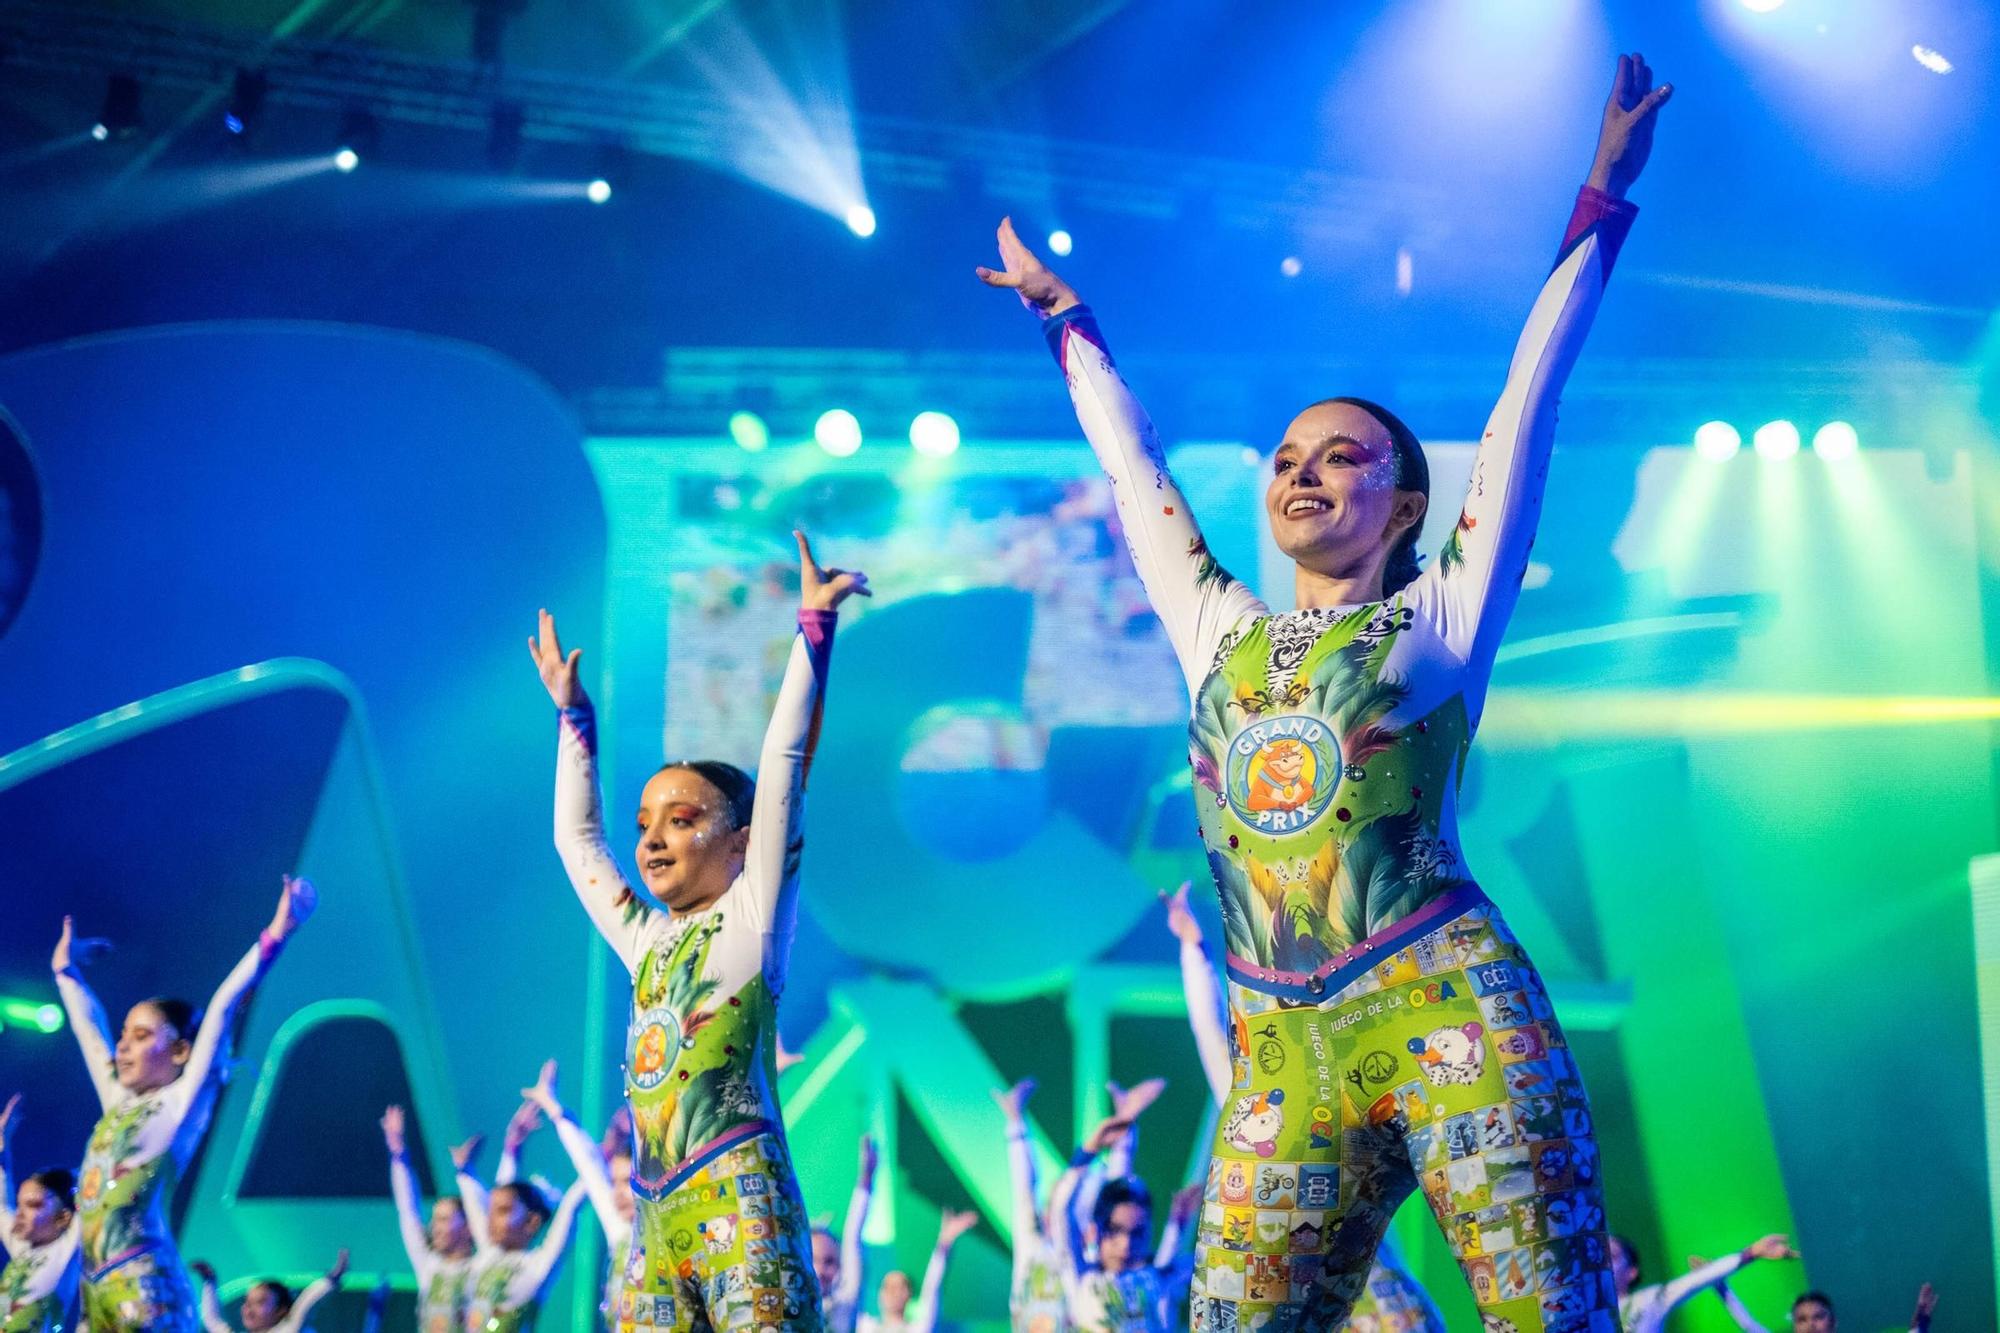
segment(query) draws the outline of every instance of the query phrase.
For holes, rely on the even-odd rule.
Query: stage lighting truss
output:
[[[236,69],[255,68],[264,77],[268,104],[326,110],[361,105],[380,119],[491,135],[498,104],[523,107],[528,140],[593,144],[617,140],[634,151],[728,169],[746,134],[755,133],[742,112],[717,98],[637,81],[580,76],[406,55],[362,44],[267,38],[188,22],[25,1],[0,7],[0,65],[99,76],[115,69],[162,88],[208,92],[227,86]],[[867,186],[943,192],[980,188],[997,200],[1054,196],[1096,213],[1161,218],[1199,207],[1226,225],[1255,228],[1278,224],[1308,230],[1324,243],[1425,245],[1442,240],[1454,214],[1442,187],[1164,152],[1147,152],[1029,134],[933,124],[864,114],[856,122]]]

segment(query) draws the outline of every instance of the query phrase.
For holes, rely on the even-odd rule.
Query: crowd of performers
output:
[[[1292,420],[1273,456],[1265,506],[1274,543],[1295,563],[1298,610],[1274,613],[1211,558],[1145,413],[1122,381],[1092,311],[1001,223],[1002,268],[977,271],[1039,315],[1087,438],[1109,478],[1131,556],[1186,678],[1200,837],[1222,901],[1224,975],[1216,974],[1183,892],[1167,904],[1183,963],[1189,1017],[1219,1117],[1206,1174],[1159,1210],[1130,1167],[1136,1125],[1158,1084],[1122,1090],[1044,1197],[1037,1187],[1025,1113],[1030,1084],[998,1092],[1013,1180],[1011,1317],[1015,1330],[1417,1330],[1443,1326],[1385,1234],[1398,1205],[1420,1192],[1458,1261],[1487,1332],[1658,1330],[1673,1308],[1752,1262],[1796,1258],[1781,1234],[1649,1285],[1634,1247],[1607,1232],[1591,1106],[1540,975],[1461,860],[1454,792],[1536,530],[1559,397],[1636,212],[1626,200],[1669,92],[1638,56],[1621,57],[1591,173],[1517,347],[1451,537],[1427,569],[1414,553],[1429,501],[1429,471],[1418,439],[1385,407],[1353,397],[1317,402]],[[558,715],[554,839],[577,896],[632,980],[623,1114],[601,1142],[560,1103],[552,1063],[526,1091],[490,1187],[475,1175],[476,1140],[453,1151],[457,1188],[422,1209],[397,1107],[382,1117],[391,1183],[425,1333],[515,1333],[533,1328],[588,1202],[613,1256],[603,1287],[606,1329],[928,1330],[936,1320],[948,1256],[976,1217],[947,1212],[919,1291],[902,1272],[885,1275],[866,1314],[861,1236],[876,1160],[865,1142],[856,1193],[838,1236],[812,1225],[788,1149],[777,1094],[776,1015],[796,929],[804,790],[842,601],[869,591],[862,573],[821,567],[801,534],[799,620],[755,776],[722,761],[670,762],[637,793],[635,886],[618,868],[600,802],[593,706],[546,610],[529,647]],[[8,1268],[0,1282],[0,1330],[226,1330],[208,1269],[197,1292],[168,1223],[168,1200],[207,1129],[234,1015],[315,907],[313,886],[287,877],[274,916],[201,1012],[172,999],[134,1005],[116,1037],[79,971],[96,947],[64,925],[52,965],[103,1109],[79,1169],[6,1178]],[[238,1314],[246,1330],[293,1330],[343,1277],[345,1255],[300,1293],[272,1280],[253,1285]],[[516,1168],[522,1141],[545,1119],[576,1169],[561,1195]],[[1790,1310],[1797,1333],[1834,1327],[1832,1301],[1808,1292]]]

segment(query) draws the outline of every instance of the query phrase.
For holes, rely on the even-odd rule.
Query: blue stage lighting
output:
[[[1769,422],[1757,429],[1753,437],[1754,447],[1760,457],[1771,460],[1780,460],[1790,458],[1798,452],[1801,442],[1799,430],[1794,423],[1782,419]]]
[[[1833,461],[1853,456],[1859,448],[1858,432],[1852,424],[1842,421],[1835,421],[1824,424],[1816,431],[1812,443],[1813,452],[1823,460]]]
[[[862,429],[855,415],[845,409],[833,409],[822,413],[814,425],[814,438],[821,448],[833,457],[848,457],[857,452],[863,441]]]
[[[942,458],[955,452],[960,443],[960,430],[955,420],[948,414],[936,411],[926,411],[918,414],[912,421],[909,430],[909,439],[916,452],[927,457]]]
[[[1694,437],[1694,447],[1698,456],[1706,460],[1718,462],[1725,461],[1737,454],[1742,446],[1740,432],[1728,422],[1717,420],[1705,423],[1696,430]]]

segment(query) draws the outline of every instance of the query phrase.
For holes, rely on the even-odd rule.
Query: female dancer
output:
[[[1610,1238],[1612,1264],[1619,1295],[1620,1316],[1625,1333],[1662,1333],[1669,1315],[1689,1298],[1710,1287],[1721,1287],[1729,1277],[1754,1260],[1795,1259],[1799,1257],[1783,1233],[1764,1236],[1740,1252],[1701,1265],[1673,1280],[1648,1286],[1639,1286],[1642,1274],[1639,1253],[1628,1238],[1614,1234]]]
[[[913,1291],[908,1275],[898,1270],[886,1274],[878,1289],[878,1315],[861,1315],[857,1322],[858,1333],[932,1333],[936,1325],[950,1253],[959,1238],[978,1224],[978,1213],[971,1211],[956,1212],[947,1210],[942,1215],[937,1240],[926,1267],[922,1291],[912,1305]]]
[[[1414,541],[1428,501],[1428,469],[1416,437],[1391,413],[1361,399],[1328,399],[1295,417],[1275,453],[1265,508],[1277,546],[1293,559],[1300,610],[1275,615],[1210,557],[1148,420],[1118,376],[1089,309],[1001,223],[1002,272],[978,270],[1041,315],[1085,433],[1108,475],[1136,567],[1173,645],[1193,698],[1190,750],[1202,830],[1225,919],[1232,1022],[1254,1048],[1249,1084],[1219,1125],[1209,1181],[1220,1217],[1202,1229],[1192,1311],[1193,1328],[1330,1329],[1354,1306],[1394,1207],[1420,1183],[1492,1327],[1611,1329],[1617,1304],[1602,1227],[1577,1228],[1576,1217],[1602,1218],[1597,1159],[1584,1090],[1537,974],[1461,862],[1454,789],[1533,540],[1558,400],[1635,210],[1622,198],[1648,156],[1657,111],[1669,95],[1637,55],[1621,58],[1591,173],[1490,418],[1458,525],[1432,570],[1418,572]],[[1254,1225],[1253,1191],[1284,1198],[1301,1218],[1289,1229]],[[1300,1190],[1334,1194],[1327,1210],[1298,1209]]]
[[[631,1190],[632,1164],[629,1135],[608,1149],[594,1140],[568,1113],[556,1094],[556,1061],[544,1064],[538,1083],[523,1091],[523,1097],[540,1109],[554,1127],[593,1208],[610,1252],[601,1311],[608,1333],[617,1333],[620,1297],[633,1251],[634,1198]]]
[[[812,1229],[811,1248],[826,1333],[854,1333],[864,1280],[863,1257],[863,1232],[871,1200],[878,1155],[872,1136],[862,1136],[856,1180],[842,1232],[838,1238],[821,1226]]]
[[[192,1333],[196,1326],[195,1299],[167,1223],[166,1208],[179,1177],[204,1135],[227,1065],[227,1041],[238,1013],[291,934],[309,919],[318,897],[310,881],[285,875],[276,913],[253,947],[223,981],[199,1020],[187,1001],[154,998],[131,1007],[115,1046],[104,1013],[77,968],[107,945],[102,940],[76,940],[67,916],[52,961],[56,981],[104,1111],[86,1149],[78,1195],[85,1323],[96,1333]]]
[[[555,839],[574,889],[635,982],[626,1066],[627,1093],[634,1119],[641,1280],[627,1290],[621,1322],[660,1328],[734,1327],[744,1321],[815,1333],[822,1320],[804,1212],[773,1088],[775,1016],[795,931],[803,790],[819,719],[837,608],[851,593],[868,594],[863,574],[818,567],[804,535],[796,533],[801,579],[799,626],[762,751],[757,781],[728,763],[672,762],[653,775],[640,795],[636,855],[645,898],[624,879],[605,839],[596,778],[594,717],[576,670],[581,651],[564,652],[547,611],[529,648],[560,717]]]
[[[1012,1265],[1009,1304],[1012,1333],[1067,1333],[1068,1301],[1064,1285],[1065,1264],[1057,1240],[1069,1234],[1069,1225],[1057,1217],[1052,1190],[1049,1211],[1043,1213],[1024,1105],[1036,1087],[1034,1079],[1023,1079],[1008,1089],[991,1092],[1005,1119],[1012,1202],[1011,1225]],[[1114,1109],[1112,1119],[1125,1127],[1102,1157],[1085,1146],[1071,1160],[1083,1170],[1067,1206],[1073,1211],[1090,1212],[1104,1180],[1128,1177],[1136,1147],[1136,1118],[1164,1091],[1165,1080],[1154,1078],[1127,1089],[1107,1083]]]
[[[477,1138],[453,1150],[457,1188],[476,1251],[466,1301],[465,1327],[475,1333],[532,1333],[543,1302],[556,1280],[573,1232],[575,1216],[585,1197],[585,1183],[578,1179],[553,1208],[539,1184],[515,1178],[514,1160],[529,1128],[539,1122],[540,1111],[530,1106],[530,1116],[516,1115],[510,1122],[505,1154],[491,1194],[472,1172],[471,1159],[478,1142]]]
[[[285,1284],[274,1279],[263,1279],[252,1285],[243,1300],[239,1311],[245,1333],[296,1333],[305,1328],[312,1309],[337,1289],[348,1267],[349,1251],[341,1248],[331,1269],[296,1294]],[[219,1297],[215,1269],[199,1261],[191,1267],[201,1282],[200,1311],[204,1333],[236,1333],[224,1316]]]
[[[16,1094],[0,1110],[0,1240],[9,1259],[0,1276],[0,1333],[59,1333],[73,1325],[79,1283],[78,1238],[74,1174],[55,1168],[34,1174],[17,1183],[12,1169],[9,1130],[15,1123],[21,1098]]]
[[[416,1177],[408,1160],[405,1141],[405,1113],[401,1106],[389,1106],[380,1122],[390,1159],[391,1182],[401,1236],[415,1279],[418,1333],[463,1333],[468,1282],[474,1258],[472,1234],[462,1202],[454,1195],[440,1195],[433,1203],[427,1219],[420,1211]]]
[[[1173,896],[1160,895],[1168,910],[1168,928],[1177,937],[1184,992],[1192,1031],[1207,1080],[1218,1105],[1228,1105],[1234,1086],[1249,1087],[1248,1053],[1234,1051],[1224,1029],[1225,1004],[1221,984],[1207,956],[1200,924],[1186,903],[1190,885],[1184,882]],[[1347,1333],[1446,1333],[1444,1319],[1420,1283],[1408,1272],[1391,1237],[1385,1231],[1365,1286],[1346,1319]],[[1244,1069],[1244,1081],[1239,1085],[1234,1070]]]
[[[1099,1154],[1130,1131],[1132,1123],[1116,1113],[1096,1127],[1052,1191],[1050,1210],[1062,1272],[1067,1326],[1079,1333],[1166,1333],[1180,1324],[1174,1313],[1184,1304],[1191,1271],[1182,1247],[1186,1226],[1202,1203],[1202,1186],[1189,1186],[1172,1196],[1168,1221],[1155,1248],[1152,1242],[1152,1199],[1143,1182],[1129,1175],[1105,1178],[1088,1208],[1089,1222],[1081,1222],[1078,1192]]]

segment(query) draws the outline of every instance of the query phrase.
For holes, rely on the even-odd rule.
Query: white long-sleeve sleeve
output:
[[[1223,995],[1217,973],[1200,942],[1183,940],[1180,946],[1179,954],[1184,996],[1189,1022],[1205,1077],[1214,1100],[1219,1104],[1226,1099],[1235,1079],[1229,1039],[1226,1031]]]
[[[113,1039],[105,1012],[101,1004],[78,970],[73,967],[55,973],[57,988],[102,1108],[107,1108],[120,1092],[113,1061]]]
[[[1579,199],[1557,262],[1535,301],[1515,348],[1503,390],[1483,430],[1460,516],[1440,555],[1406,590],[1406,603],[1432,623],[1446,647],[1472,666],[1479,695],[1466,701],[1475,723],[1483,703],[1484,684],[1520,591],[1540,517],[1561,392],[1580,352],[1602,297],[1617,251],[1637,209],[1586,187]]]
[[[928,1261],[920,1290],[912,1305],[907,1322],[909,1333],[934,1333],[941,1305],[942,1290],[948,1266],[950,1246],[936,1245]]]
[[[217,1290],[213,1283],[203,1282],[199,1302],[199,1312],[204,1333],[235,1333],[227,1321],[219,1301]]]
[[[864,1230],[872,1196],[872,1181],[864,1174],[858,1178],[850,1199],[840,1238],[840,1276],[830,1302],[834,1308],[850,1315],[858,1309],[865,1280],[864,1267]]]
[[[390,1175],[393,1200],[397,1215],[399,1235],[420,1288],[427,1281],[432,1254],[426,1226],[420,1210],[415,1176],[405,1154],[397,1153],[390,1157]]]
[[[1078,421],[1112,487],[1114,501],[1136,571],[1164,627],[1192,696],[1209,670],[1219,645],[1236,626],[1268,613],[1262,601],[1214,561],[1184,496],[1168,470],[1161,442],[1149,418],[1117,371],[1089,307],[1077,306],[1046,321],[1043,329],[1066,379]]]
[[[275,1333],[298,1333],[305,1329],[312,1310],[337,1288],[337,1283],[330,1277],[323,1276],[309,1284],[297,1295],[291,1308],[275,1328]]]
[[[805,788],[820,726],[837,616],[833,612],[801,609],[786,668],[761,747],[744,868],[733,892],[766,932],[765,977],[774,994],[782,993],[797,923],[797,898],[801,857]]]
[[[1722,1282],[1742,1268],[1746,1261],[1744,1254],[1736,1253],[1716,1260],[1668,1282],[1642,1288],[1630,1293],[1620,1305],[1627,1333],[1659,1333],[1671,1313],[1681,1304],[1704,1289]]]
[[[637,965],[644,925],[654,909],[626,880],[606,841],[597,760],[596,720],[588,702],[579,707],[559,710],[559,743],[554,795],[554,841],[571,885],[596,927],[630,974]]]
[[[1040,1217],[1036,1196],[1036,1171],[1032,1144],[1025,1126],[1019,1130],[1009,1130],[1007,1150],[1011,1201],[1011,1239],[1012,1281],[1017,1286],[1025,1281],[1042,1238]]]
[[[460,1169],[455,1174],[455,1182],[465,1219],[477,1253],[484,1256],[494,1248],[489,1231],[490,1199],[488,1190],[469,1169]]]
[[[616,1193],[603,1152],[596,1141],[564,1109],[552,1117],[558,1137],[577,1174],[578,1181],[584,1188],[604,1235],[614,1248],[629,1244],[633,1229],[632,1222],[620,1214],[616,1200]]]

